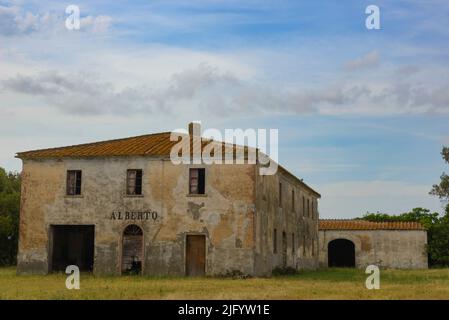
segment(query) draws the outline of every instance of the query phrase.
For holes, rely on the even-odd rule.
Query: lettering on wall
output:
[[[110,216],[110,220],[151,220],[156,221],[158,217],[158,213],[156,211],[150,210],[148,211],[123,211],[125,212],[119,211],[113,211]]]

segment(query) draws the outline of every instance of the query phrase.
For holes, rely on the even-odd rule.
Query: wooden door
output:
[[[143,231],[139,226],[135,225],[130,225],[125,228],[123,235],[122,250],[122,273],[124,274],[128,273],[132,274],[136,274],[141,273],[142,269],[143,253]]]
[[[205,258],[206,253],[205,242],[205,235],[187,235],[186,242],[186,276],[205,276]]]

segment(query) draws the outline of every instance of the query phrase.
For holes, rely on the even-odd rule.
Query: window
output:
[[[189,194],[205,194],[205,169],[203,168],[193,168],[189,170]]]
[[[295,235],[296,234],[292,233],[292,254],[294,257],[295,253]]]
[[[305,199],[303,195],[302,197],[302,206],[303,216],[307,215],[306,214],[305,207]]]
[[[292,191],[292,211],[295,211],[295,193],[293,188]]]
[[[311,211],[312,211],[311,213],[312,219],[315,219],[315,213],[314,206],[314,202],[315,201],[311,200]]]
[[[273,238],[273,253],[277,253],[277,231],[278,230],[274,229]]]
[[[67,195],[81,195],[81,170],[68,170],[67,173],[67,185],[66,187]]]
[[[141,195],[142,193],[142,170],[140,169],[130,169],[128,170],[127,171],[127,184],[126,191],[127,195]]]
[[[282,183],[279,183],[279,192],[278,190],[279,196],[279,207],[282,208]]]
[[[312,256],[316,255],[315,254],[315,242],[313,238],[312,240]]]
[[[308,198],[307,201],[307,217],[310,217],[310,202]]]

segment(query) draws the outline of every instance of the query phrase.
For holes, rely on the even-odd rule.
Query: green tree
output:
[[[431,213],[429,209],[419,207],[413,209],[409,212],[403,213],[399,215],[391,215],[383,213],[368,213],[364,215],[361,219],[371,221],[381,222],[382,221],[411,221],[420,222],[428,230],[431,226],[439,221],[439,213],[435,212]]]
[[[428,233],[428,245],[429,263],[433,266],[449,266],[449,224],[446,213],[446,219],[443,218],[437,223],[432,226]]]
[[[18,240],[19,215],[20,205],[20,185],[21,183],[19,174],[11,172],[7,173],[3,168],[0,168],[0,265],[12,265],[16,263],[17,248]]]
[[[438,184],[433,185],[432,189],[430,192],[430,194],[438,196],[441,199],[447,201],[449,200],[449,177],[444,171],[440,177],[440,183]],[[441,153],[442,157],[445,161],[445,162],[449,164],[449,147],[443,147]]]

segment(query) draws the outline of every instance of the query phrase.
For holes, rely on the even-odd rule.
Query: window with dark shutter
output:
[[[66,195],[81,195],[81,170],[68,170],[67,173]]]
[[[295,192],[293,188],[292,191],[292,211],[295,211]]]
[[[310,217],[310,202],[308,198],[307,201],[307,217]]]
[[[312,219],[315,219],[315,215],[314,202],[312,198],[311,203],[311,215]]]
[[[304,196],[302,196],[302,209],[303,217],[307,216],[306,215],[305,200]]]
[[[278,194],[279,200],[279,207],[282,208],[282,183],[279,183],[279,189],[278,193],[280,194]]]
[[[128,170],[127,171],[127,184],[126,191],[128,195],[141,195],[142,193],[142,170],[140,169],[130,169]]]
[[[191,168],[189,171],[189,194],[205,194],[205,168]]]

